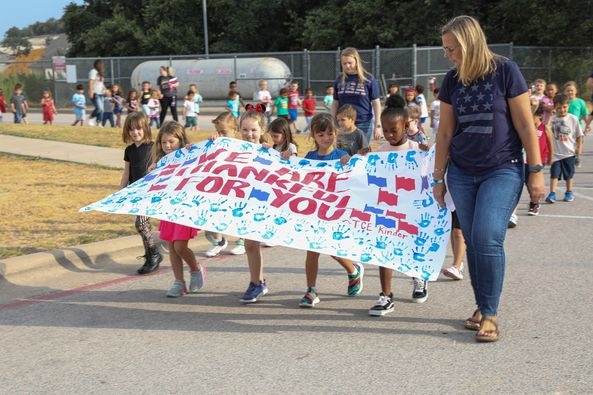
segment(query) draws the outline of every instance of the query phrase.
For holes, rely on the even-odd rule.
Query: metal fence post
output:
[[[551,78],[552,72],[551,74],[552,64],[552,48],[549,48],[548,53],[548,68],[547,66],[548,72],[547,81],[550,82],[551,82]]]
[[[303,51],[303,77],[302,86],[303,88],[307,88],[311,87],[310,76],[310,63],[309,52],[306,48]]]
[[[110,65],[111,71],[110,76],[111,74],[111,85],[115,84],[114,83],[114,59],[112,58],[110,58]]]
[[[373,74],[377,80],[378,78],[379,80],[381,71],[380,62],[380,49],[379,45],[376,45],[375,50],[375,69],[373,73]]]
[[[413,43],[412,52],[413,50],[412,63],[412,76],[413,86],[416,86],[417,82],[417,45]]]
[[[339,46],[336,51],[335,64],[335,75],[337,76],[340,74],[341,70],[341,59],[340,55],[341,53],[341,49]]]

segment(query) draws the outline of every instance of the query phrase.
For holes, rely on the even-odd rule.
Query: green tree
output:
[[[11,27],[5,34],[4,38],[1,44],[5,47],[9,48],[14,56],[25,55],[29,53],[32,48],[31,44],[26,37],[23,31],[15,27]]]
[[[491,43],[513,42],[520,45],[587,45],[583,40],[593,32],[593,0],[548,0],[545,5],[531,0],[412,0],[408,1],[392,0],[208,0],[209,49],[212,53],[231,52],[267,52],[309,49],[326,50],[349,46],[371,48],[377,45],[384,47],[408,47],[413,44],[422,45],[440,45],[440,27],[453,16],[464,14],[472,15],[480,21]],[[88,0],[82,5],[70,4],[66,8],[63,20],[65,30],[71,44],[69,56],[102,56],[192,54],[204,52],[204,43],[201,1],[195,0]],[[118,43],[109,47],[108,39]]]

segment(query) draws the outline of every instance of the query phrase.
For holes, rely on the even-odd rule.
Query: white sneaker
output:
[[[463,280],[464,276],[463,277],[463,272],[454,266],[453,266],[443,269],[443,275],[449,278],[456,280]]]
[[[204,254],[208,257],[214,257],[220,254],[228,245],[228,241],[223,237],[223,238],[220,242],[215,244],[209,249]]]
[[[427,281],[419,278],[413,278],[413,283],[414,287],[413,288],[412,301],[415,303],[423,303],[426,301],[427,297]]]
[[[235,255],[241,255],[245,254],[246,251],[244,245],[240,244],[239,246],[239,244],[234,247],[234,248],[230,250],[230,254]]]
[[[94,118],[92,118],[88,120],[88,126],[96,126],[96,122]]]
[[[508,228],[515,228],[517,225],[519,220],[517,215],[513,212],[509,220],[508,224]]]

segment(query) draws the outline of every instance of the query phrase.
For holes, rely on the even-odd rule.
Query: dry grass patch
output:
[[[78,213],[79,208],[104,197],[117,190],[122,171],[91,166],[5,155],[0,154],[0,167],[3,173],[3,187],[0,191],[0,208],[3,225],[0,229],[0,259],[52,249],[59,248],[135,234],[134,217],[123,215],[110,215],[96,212],[86,213]]]
[[[16,124],[4,123],[0,125],[0,134],[5,134],[14,136],[65,142],[115,148],[124,148],[125,146],[121,139],[121,129],[115,128],[102,128],[85,126],[81,127],[77,127],[56,125]],[[295,138],[299,147],[299,155],[303,156],[314,147],[313,141],[308,136],[300,135],[296,135]],[[196,132],[188,132],[188,136],[192,142],[200,142],[215,134],[215,130],[205,130]],[[153,140],[159,131],[153,130]],[[241,138],[237,133],[236,137]]]

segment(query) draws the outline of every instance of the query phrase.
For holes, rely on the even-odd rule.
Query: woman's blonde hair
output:
[[[162,148],[162,136],[166,134],[171,135],[179,140],[181,149],[190,143],[189,139],[182,125],[176,121],[171,120],[163,123],[159,130],[153,147],[152,160],[155,163],[159,161],[159,160],[166,155]]]
[[[468,85],[496,71],[496,60],[500,57],[492,53],[488,47],[485,35],[479,23],[474,17],[463,15],[452,19],[442,27],[441,34],[451,33],[455,37],[459,44],[459,49],[462,55],[461,63],[457,69],[457,78],[461,81],[463,85]]]
[[[359,82],[359,83],[364,84],[369,79],[365,76],[368,74],[362,65],[362,61],[359,53],[357,49],[352,47],[348,47],[341,51],[340,58],[345,57],[351,57],[355,59],[356,65],[356,70]],[[346,72],[343,69],[341,79],[341,83],[344,84],[346,80],[347,76]]]
[[[147,116],[142,112],[132,112],[126,117],[122,131],[122,138],[123,142],[128,144],[132,143],[132,139],[130,135],[130,131],[140,129],[142,129],[144,133],[142,143],[149,143],[152,139],[151,130]]]

